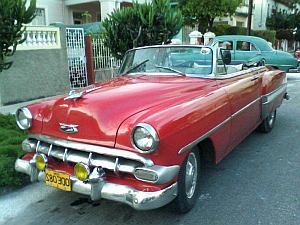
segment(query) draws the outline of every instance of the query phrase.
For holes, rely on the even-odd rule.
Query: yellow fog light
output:
[[[44,154],[40,154],[38,155],[37,155],[35,159],[36,161],[36,168],[39,170],[44,170],[46,167],[48,161],[46,156]]]
[[[86,165],[82,163],[77,163],[74,168],[74,173],[77,178],[82,181],[84,181],[88,179],[90,172],[89,167]]]

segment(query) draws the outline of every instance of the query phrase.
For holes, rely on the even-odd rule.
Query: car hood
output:
[[[45,135],[81,142],[107,146],[114,146],[117,132],[120,125],[127,118],[146,109],[172,101],[175,103],[197,94],[198,97],[210,83],[214,83],[213,80],[197,78],[166,76],[129,76],[125,77],[121,77],[113,81],[96,85],[86,88],[84,93],[79,99],[66,99],[67,95],[51,101],[47,104],[43,104],[44,108],[40,113],[43,119],[41,133]],[[78,132],[72,133],[67,133],[61,129],[61,124],[73,125],[77,126]]]

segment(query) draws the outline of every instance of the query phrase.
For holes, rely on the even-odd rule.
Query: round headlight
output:
[[[155,151],[159,143],[159,139],[157,133],[153,127],[151,125],[143,123],[139,123],[133,130],[132,132],[131,139],[132,145],[138,150],[143,153],[149,153]]]
[[[47,166],[47,162],[48,162],[47,158],[44,154],[40,154],[38,155],[37,155],[35,159],[36,161],[36,168],[39,170],[45,170],[46,166]]]
[[[17,125],[18,125],[20,129],[25,130],[29,129],[32,125],[32,115],[28,108],[24,107],[19,109],[16,112],[16,119]]]
[[[86,165],[82,163],[77,163],[74,168],[74,173],[77,178],[82,181],[84,181],[88,179],[90,172],[89,167]]]

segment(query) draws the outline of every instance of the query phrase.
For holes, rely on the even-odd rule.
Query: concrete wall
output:
[[[48,49],[34,50],[18,51],[10,58],[13,60],[13,64],[11,68],[0,73],[0,105],[4,105],[31,100],[34,99],[67,93],[70,89],[69,77],[67,60],[67,56],[64,37],[62,39],[62,49]]]
[[[95,81],[97,82],[101,82],[110,80],[117,76],[118,70],[118,68],[114,69],[113,68],[109,68],[107,69],[103,69],[95,70]]]

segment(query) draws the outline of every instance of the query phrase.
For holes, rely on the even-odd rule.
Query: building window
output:
[[[244,27],[244,22],[237,21],[236,24],[237,27]]]
[[[31,24],[36,26],[45,25],[46,25],[46,19],[45,8],[36,8],[36,13],[35,11],[36,15],[34,19],[33,19]]]
[[[82,16],[83,12],[73,12],[73,20],[74,24],[83,24],[83,17]]]
[[[215,20],[214,25],[221,25],[226,24],[227,25],[230,23],[228,21],[216,21]],[[219,19],[221,20],[221,18]]]

